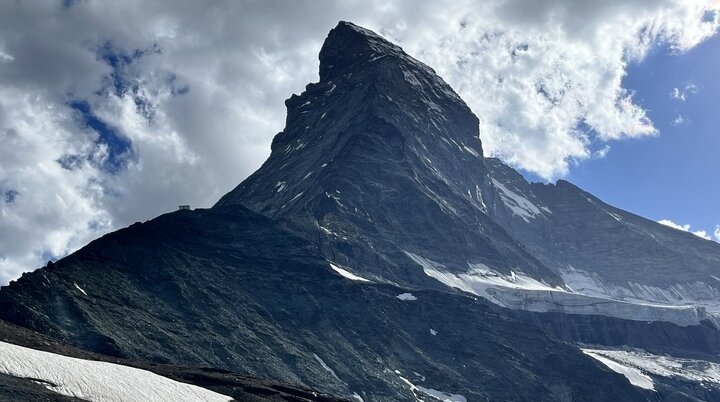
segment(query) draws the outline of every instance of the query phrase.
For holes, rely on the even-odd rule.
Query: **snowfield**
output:
[[[363,278],[352,273],[338,266],[333,263],[330,263],[330,265],[334,271],[335,271],[342,276],[346,278],[354,281],[367,282],[371,282],[371,281],[365,278]]]
[[[422,267],[425,274],[448,286],[481,296],[498,305],[505,306],[501,301],[496,299],[488,289],[509,289],[554,292],[568,292],[564,289],[552,287],[521,273],[514,273],[507,275],[494,271],[482,263],[468,263],[469,270],[465,273],[455,273],[448,271],[445,266],[432,260],[416,254],[403,250],[405,254]]]
[[[175,381],[148,371],[111,363],[80,359],[27,348],[0,341],[0,373],[16,377],[29,378],[42,382],[49,390],[65,395],[91,401],[196,401],[222,402],[232,401],[231,397],[219,394],[201,387]]]
[[[498,305],[509,308],[540,312],[553,311],[574,314],[602,315],[640,321],[667,321],[681,326],[696,325],[703,319],[709,319],[715,322],[720,320],[714,313],[708,313],[704,306],[653,303],[637,299],[625,298],[613,298],[614,293],[608,294],[601,291],[593,291],[586,277],[580,277],[577,270],[572,280],[564,286],[553,287],[520,272],[512,272],[508,275],[496,271],[482,263],[468,263],[468,270],[464,272],[452,272],[444,265],[425,257],[404,250],[405,254],[422,267],[425,274],[450,287],[480,296]],[[570,277],[564,276],[565,281]],[[694,288],[698,294],[698,288]]]
[[[590,356],[597,360],[612,370],[625,376],[629,380],[632,385],[645,389],[654,390],[654,383],[652,379],[637,368],[619,363],[591,350],[587,350],[583,349],[582,351],[589,356]]]
[[[511,210],[513,214],[522,218],[525,222],[529,222],[532,219],[536,219],[537,216],[543,216],[541,209],[528,199],[512,191],[497,180],[493,178],[492,181],[493,185],[499,190],[501,198],[506,206]],[[542,207],[543,210],[549,212],[548,208]]]
[[[655,389],[651,376],[659,377],[674,378],[720,389],[720,364],[699,360],[652,354],[641,350],[622,350],[590,349],[582,348],[583,352],[601,362],[611,369],[626,376],[633,385],[648,389]]]
[[[335,372],[330,366],[326,364],[324,360],[317,355],[318,354],[313,353],[313,356],[323,368],[324,369],[329,373],[336,379],[341,381],[340,379]]]
[[[395,370],[395,372],[402,381],[408,386],[415,396],[418,401],[425,401],[419,397],[418,393],[422,395],[428,396],[436,400],[444,402],[467,402],[467,399],[463,395],[446,393],[435,389],[427,388],[413,384],[410,380],[402,376],[402,374],[399,370]]]

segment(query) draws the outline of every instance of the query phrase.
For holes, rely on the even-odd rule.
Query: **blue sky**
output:
[[[705,229],[709,234],[720,222],[718,174],[720,174],[720,88],[720,36],[717,35],[687,52],[676,55],[666,47],[657,47],[641,62],[630,65],[623,86],[635,92],[635,101],[645,109],[659,132],[657,136],[612,142],[610,150],[604,158],[593,159],[572,167],[567,179],[611,204],[654,220],[667,219],[679,224],[690,224],[693,230]],[[685,101],[672,96],[675,87],[685,94]],[[679,115],[684,121],[678,124],[674,122]]]

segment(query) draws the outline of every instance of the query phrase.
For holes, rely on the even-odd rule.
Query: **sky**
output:
[[[176,209],[180,203],[207,208],[266,160],[271,139],[285,124],[284,100],[317,79],[318,53],[327,32],[343,19],[377,31],[435,69],[461,96],[480,119],[480,135],[486,155],[498,156],[536,180],[569,179],[618,207],[712,239],[720,218],[716,208],[718,168],[717,103],[718,85],[711,72],[718,67],[719,1],[693,0],[576,0],[440,0],[425,3],[411,0],[281,1],[95,1],[91,0],[0,2],[0,284],[73,251],[104,233]]]
[[[572,168],[565,178],[614,205],[675,227],[680,226],[708,238],[720,240],[718,225],[720,221],[720,187],[717,182],[720,177],[720,83],[717,73],[720,69],[720,36],[716,35],[685,53],[675,54],[666,47],[658,46],[643,61],[629,65],[623,86],[635,93],[634,100],[644,108],[659,133],[655,136],[607,144],[609,149],[603,158],[595,158]]]

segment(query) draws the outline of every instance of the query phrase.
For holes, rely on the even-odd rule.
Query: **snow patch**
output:
[[[403,293],[396,296],[399,299],[405,301],[414,301],[418,298],[411,293]]]
[[[317,360],[319,364],[337,380],[341,381],[339,377],[336,375],[335,371],[324,362],[317,354],[313,353],[313,357]]]
[[[463,395],[457,394],[453,394],[447,393],[430,388],[426,388],[422,386],[419,386],[414,384],[406,378],[402,376],[400,370],[395,370],[395,372],[401,380],[407,384],[417,400],[422,401],[417,394],[418,392],[425,395],[433,398],[440,401],[447,402],[467,402],[467,399]]]
[[[87,294],[80,286],[75,283],[74,284],[75,288],[79,290],[81,292],[86,296],[87,296]]]
[[[325,227],[320,225],[320,229],[325,233],[329,235],[335,235],[335,233],[330,230],[329,229]]]
[[[659,306],[670,308],[698,306],[713,312],[720,312],[720,290],[710,284],[698,281],[694,282],[668,284],[665,288],[633,282],[629,282],[623,285],[605,282],[597,275],[569,266],[559,271],[562,281],[579,293],[591,296],[610,298],[639,304]]]
[[[372,58],[368,60],[368,62],[372,62],[385,57],[388,55],[386,54],[382,54],[378,55],[373,55],[373,57]]]
[[[278,192],[278,193],[284,190],[286,186],[286,182],[284,181],[278,181],[275,186],[276,190],[277,188],[276,192]]]
[[[481,191],[480,186],[476,184],[476,198],[480,205],[481,210],[485,212],[487,212],[487,207],[484,202]]]
[[[468,263],[469,270],[464,273],[457,274],[448,271],[444,265],[407,251],[403,252],[421,266],[425,274],[432,277],[450,287],[457,288],[464,291],[482,296],[498,304],[501,304],[490,295],[486,290],[491,287],[556,292],[566,292],[565,290],[550,286],[526,275],[513,272],[509,275],[502,274],[490,269],[487,265],[480,263]]]
[[[302,196],[303,192],[301,192],[299,193],[292,198],[289,202],[293,202],[294,201],[300,197]]]
[[[583,352],[601,361],[613,370],[618,371],[605,362],[615,363],[615,367],[619,366],[633,373],[635,378],[628,378],[632,384],[645,388],[650,384],[641,381],[645,378],[651,379],[651,376],[673,378],[700,384],[704,386],[709,385],[716,387],[720,386],[720,364],[706,361],[651,354],[642,350],[617,350],[595,349],[582,349]],[[641,377],[636,377],[639,371]],[[635,384],[639,381],[642,385]]]
[[[39,380],[51,391],[64,395],[81,399],[112,402],[117,401],[231,401],[232,398],[200,387],[175,381],[148,371],[118,364],[80,359],[27,348],[12,344],[0,342],[0,373],[16,377]]]
[[[436,336],[438,332],[435,330],[431,328],[430,331],[431,335]]]
[[[652,379],[641,371],[639,369],[616,362],[605,357],[590,350],[582,349],[583,353],[597,360],[610,369],[625,376],[632,385],[645,389],[654,390],[654,383]]]
[[[628,284],[629,288],[593,288],[593,277],[582,276],[570,281],[566,275],[562,275],[566,285],[554,287],[522,273],[512,272],[508,275],[494,271],[482,263],[468,263],[469,271],[459,273],[453,272],[442,264],[407,251],[403,252],[422,267],[425,274],[450,287],[480,296],[493,303],[507,308],[541,312],[562,312],[572,314],[585,314],[609,316],[639,321],[667,321],[681,326],[696,325],[703,319],[710,319],[716,322],[720,321],[720,314],[716,314],[720,297],[706,299],[705,305],[653,302],[639,299],[640,295],[657,298],[665,294],[668,298],[694,294],[709,297],[720,292],[704,283],[697,283],[689,287],[678,285],[665,290],[634,283]],[[625,289],[628,293],[628,297],[621,297],[614,292],[619,289]]]
[[[363,278],[352,273],[332,263],[330,263],[330,265],[334,271],[335,271],[342,276],[346,278],[354,281],[367,282],[371,282],[370,280]]]
[[[507,207],[510,208],[513,214],[519,216],[528,223],[530,219],[535,219],[538,215],[542,215],[540,208],[526,198],[512,191],[494,178],[492,180],[493,184],[500,192],[500,196]]]
[[[467,152],[476,157],[480,157],[480,156],[476,151],[465,145],[463,145],[463,149]]]

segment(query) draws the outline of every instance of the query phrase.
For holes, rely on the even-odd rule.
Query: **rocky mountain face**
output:
[[[260,169],[219,201],[217,206],[242,205],[274,219],[281,220],[307,239],[320,242],[327,258],[371,277],[406,285],[428,287],[437,286],[437,281],[425,274],[411,256],[422,255],[444,265],[449,272],[465,273],[469,266],[489,266],[505,275],[518,270],[553,285],[561,283],[559,276],[543,266],[485,214],[481,191],[487,173],[478,131],[478,121],[466,105],[434,71],[372,32],[348,23],[341,23],[329,33],[320,53],[320,81],[307,86],[305,92],[286,101],[288,112],[286,128],[273,139],[271,156]]]
[[[493,197],[488,199],[489,215],[547,267],[560,276],[565,284],[577,292],[600,297],[610,297],[614,299],[674,306],[701,306],[712,312],[720,311],[720,244],[657,223],[611,206],[568,182],[561,180],[554,184],[529,183],[514,170],[496,159],[488,158],[485,163],[490,173]]]
[[[578,348],[553,340],[540,330],[505,316],[485,301],[450,292],[408,289],[351,278],[338,267],[336,272],[313,245],[279,228],[274,222],[237,205],[207,210],[180,211],[109,234],[53,265],[30,273],[0,292],[0,318],[95,352],[145,361],[220,368],[309,387],[348,398],[383,401],[411,401],[434,394],[462,400],[577,400],[603,400],[594,390],[603,388],[620,400],[644,400],[623,377],[607,370],[582,355]]]
[[[719,299],[720,246],[662,226],[610,206],[567,182],[532,184],[498,160],[484,157],[478,133],[478,119],[436,72],[372,32],[342,21],[328,36],[320,53],[320,80],[287,100],[287,127],[273,139],[271,155],[261,168],[208,210],[179,211],[111,233],[54,264],[28,274],[0,291],[0,318],[96,353],[159,363],[213,367],[308,387],[346,398],[369,401],[598,400],[712,400],[720,397],[720,334],[715,313]]]
[[[612,207],[563,180],[551,185],[528,183],[518,172],[496,159],[483,157],[477,119],[450,87],[429,68],[370,31],[350,24],[341,24],[330,32],[320,54],[320,80],[287,101],[288,115],[286,127],[273,141],[271,156],[261,168],[218,202],[217,206],[242,205],[277,220],[301,236],[320,245],[327,259],[374,279],[411,287],[436,288],[440,284],[482,296],[504,307],[541,312],[551,311],[609,316],[640,321],[665,321],[687,326],[707,320],[717,324],[720,298],[720,245],[672,229]]]

